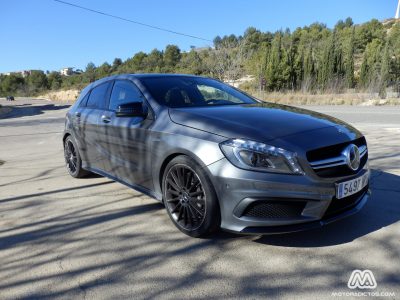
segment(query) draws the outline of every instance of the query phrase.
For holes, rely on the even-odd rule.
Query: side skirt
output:
[[[84,169],[88,171],[92,172],[120,183],[128,187],[146,195],[160,202],[162,202],[162,195],[161,195],[142,186],[138,185],[134,185],[126,182],[120,179],[110,175],[101,170],[93,168],[87,166],[83,166]]]

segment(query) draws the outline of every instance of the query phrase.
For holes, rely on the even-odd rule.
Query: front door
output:
[[[112,89],[108,109],[103,111],[101,118],[102,126],[100,134],[101,145],[104,150],[104,168],[107,173],[129,184],[144,187],[148,189],[152,189],[150,136],[152,135],[150,130],[153,120],[151,113],[145,118],[141,117],[117,117],[115,113],[119,105],[134,102],[141,102],[146,105],[144,97],[134,83],[128,80],[116,80]]]

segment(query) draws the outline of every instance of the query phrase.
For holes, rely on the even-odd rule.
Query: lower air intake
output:
[[[243,212],[242,216],[255,218],[266,219],[278,219],[293,218],[300,217],[303,210],[306,204],[306,201],[255,201],[248,206]]]

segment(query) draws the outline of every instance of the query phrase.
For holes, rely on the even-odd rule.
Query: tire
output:
[[[195,162],[187,156],[182,155],[177,157],[170,161],[166,167],[162,180],[163,200],[169,216],[176,227],[184,233],[192,237],[203,237],[215,232],[220,228],[220,210],[217,197],[211,181],[203,169]]]
[[[64,156],[67,170],[70,175],[75,178],[81,178],[86,176],[90,174],[91,173],[87,171],[82,168],[82,163],[78,149],[75,142],[71,136],[69,136],[65,139],[64,146]]]

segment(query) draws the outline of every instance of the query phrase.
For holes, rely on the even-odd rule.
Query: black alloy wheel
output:
[[[79,152],[71,136],[69,136],[65,139],[64,146],[64,155],[67,169],[69,174],[73,177],[78,178],[83,177],[89,174],[89,172],[83,169],[82,166],[81,158],[80,157]]]
[[[213,232],[218,228],[220,220],[217,199],[213,188],[204,171],[186,156],[179,156],[172,161],[167,167],[164,175],[163,188],[164,202],[171,219],[178,228],[183,232],[191,236],[198,237]]]

